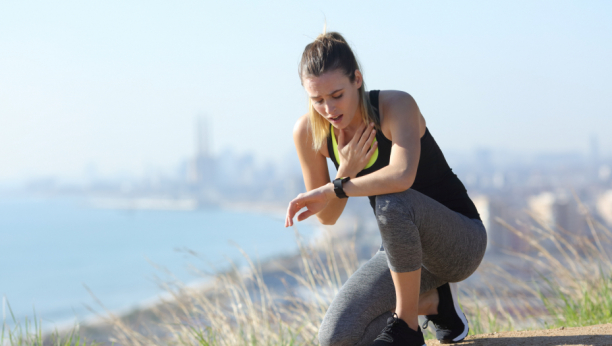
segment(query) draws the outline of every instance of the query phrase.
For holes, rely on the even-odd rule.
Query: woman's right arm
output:
[[[305,114],[296,122],[293,132],[293,137],[300,162],[305,184],[306,190],[310,191],[329,183],[330,179],[328,170],[326,157],[320,152],[316,152],[313,148],[312,137],[308,128],[308,118]],[[325,225],[333,225],[341,215],[346,205],[348,199],[332,199],[323,210],[319,211],[316,215],[319,221]],[[302,220],[298,214],[298,222]],[[341,177],[339,170],[337,177]]]

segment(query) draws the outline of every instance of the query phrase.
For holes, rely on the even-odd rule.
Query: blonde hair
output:
[[[358,62],[354,54],[345,39],[338,32],[321,33],[314,41],[305,47],[299,67],[300,80],[306,76],[313,76],[317,77],[324,73],[338,69],[342,70],[352,83],[355,81],[355,70],[361,70]],[[313,148],[316,152],[320,150],[330,131],[330,122],[315,110],[311,100],[309,100],[308,111],[309,126],[312,132]],[[375,123],[375,128],[380,129],[380,125],[368,98],[365,92],[365,83],[364,81],[359,89],[359,102],[358,111],[363,121],[367,124],[371,122]]]

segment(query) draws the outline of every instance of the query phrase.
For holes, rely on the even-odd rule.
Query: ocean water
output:
[[[211,272],[228,268],[230,261],[245,266],[245,261],[237,247],[241,248],[252,258],[261,260],[296,251],[297,245],[293,229],[284,227],[283,215],[271,215],[215,209],[191,211],[113,210],[89,208],[81,199],[0,198],[0,294],[8,301],[17,320],[23,322],[26,317],[32,318],[35,309],[37,318],[47,325],[82,319],[92,315],[85,305],[101,310],[85,287],[86,285],[109,310],[127,310],[155,297],[164,291],[158,287],[159,280],[166,281],[175,279],[188,283],[206,280],[196,271]],[[308,239],[316,232],[313,224],[300,224],[299,231]],[[151,263],[161,266],[171,272],[171,276]],[[6,306],[4,310],[7,320],[11,319]]]

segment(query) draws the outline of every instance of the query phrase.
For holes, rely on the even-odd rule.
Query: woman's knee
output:
[[[358,341],[358,337],[354,337],[347,332],[351,326],[350,325],[340,324],[338,320],[334,321],[329,321],[324,318],[324,319],[319,329],[318,336],[319,344],[322,346],[350,346],[355,345]]]
[[[352,275],[342,287],[330,305],[319,329],[318,336],[320,345],[327,346],[359,345],[362,340],[364,331],[377,316],[391,310],[396,305],[394,285],[387,264],[387,254],[383,252],[378,252]]]
[[[405,220],[408,219],[414,221],[414,209],[412,208],[412,204],[416,197],[417,192],[411,189],[400,192],[380,195],[376,196],[376,211],[375,211],[378,223],[382,226],[386,225],[394,220],[399,219]]]

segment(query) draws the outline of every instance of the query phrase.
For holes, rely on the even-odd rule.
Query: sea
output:
[[[216,208],[189,210],[120,210],[95,208],[83,198],[1,197],[0,202],[0,294],[2,298],[3,321],[9,323],[30,321],[34,318],[49,327],[86,320],[105,310],[123,312],[152,303],[165,293],[163,283],[201,284],[211,279],[211,274],[228,269],[233,265],[243,269],[247,263],[242,251],[255,262],[293,253],[298,250],[294,229],[284,227],[284,216],[280,213],[265,213]],[[318,232],[314,223],[299,223],[299,231],[306,242]]]

